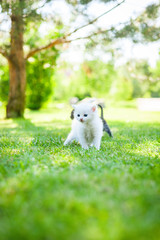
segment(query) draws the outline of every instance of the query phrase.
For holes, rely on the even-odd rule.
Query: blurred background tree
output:
[[[89,14],[88,9],[95,0],[81,0],[77,1],[69,0],[65,1],[69,9],[71,15],[70,19],[64,22],[56,10],[52,13],[47,13],[51,3],[54,4],[54,0],[38,1],[32,1],[18,0],[6,1],[0,0],[0,14],[2,17],[0,32],[1,36],[0,45],[0,54],[8,60],[8,68],[3,58],[0,64],[0,100],[7,102],[7,117],[16,117],[23,116],[25,106],[25,102],[30,109],[39,109],[52,95],[54,99],[62,100],[68,98],[71,94],[82,98],[86,96],[109,97],[128,100],[137,97],[144,97],[146,96],[159,97],[159,69],[160,65],[158,62],[155,68],[151,68],[147,61],[142,61],[136,62],[132,59],[125,64],[120,66],[116,66],[114,57],[116,50],[112,45],[117,39],[127,38],[131,39],[134,43],[155,41],[159,40],[160,32],[158,23],[159,11],[159,4],[151,4],[135,19],[131,18],[128,22],[119,24],[110,28],[101,29],[95,24],[97,20],[117,7],[125,1],[120,2],[112,0],[100,1],[112,6],[107,11],[95,18]],[[78,66],[73,65],[67,61],[62,63],[60,67],[56,66],[56,62],[61,52],[65,51],[65,47],[71,42],[79,39],[88,39],[85,51],[91,53],[97,49],[97,46],[101,46],[101,50],[106,52],[112,57],[106,62],[96,57],[91,60],[86,60]],[[80,30],[88,26],[94,26],[84,35],[76,35]],[[56,46],[64,44],[61,48]],[[44,28],[44,23],[48,24],[46,30],[46,24]],[[26,77],[27,79],[27,88],[26,85]],[[27,96],[27,101],[24,97]]]
[[[6,110],[6,117],[9,118],[19,117],[23,117],[25,106],[26,75],[26,62],[29,58],[42,51],[53,47],[56,45],[71,41],[73,41],[67,38],[80,29],[79,27],[70,32],[69,31],[65,32],[65,29],[56,33],[49,41],[44,43],[44,45],[38,45],[35,37],[33,41],[36,41],[36,47],[32,47],[32,41],[26,53],[24,51],[25,41],[24,34],[27,28],[26,29],[27,24],[32,23],[38,23],[41,21],[45,21],[43,14],[38,10],[53,1],[49,0],[42,1],[38,1],[28,0],[30,1],[22,0],[0,0],[0,9],[2,16],[2,24],[4,20],[8,25],[8,34],[6,38],[5,37],[1,43],[0,50],[1,55],[8,60],[9,72],[9,93],[8,102]],[[82,14],[82,10],[80,13],[76,10],[78,5],[83,5],[87,4],[92,1],[65,1],[71,5],[74,11],[74,16]],[[87,25],[96,22],[92,20]],[[107,0],[104,2],[109,2],[112,0]],[[53,22],[53,14],[51,19]],[[118,7],[120,4],[117,4]]]

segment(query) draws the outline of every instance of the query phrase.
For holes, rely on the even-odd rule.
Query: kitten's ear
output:
[[[96,105],[93,105],[91,109],[93,111],[91,112],[95,112],[97,108]]]
[[[76,105],[74,104],[72,104],[73,109],[76,109]]]

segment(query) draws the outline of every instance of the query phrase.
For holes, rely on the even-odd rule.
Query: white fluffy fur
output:
[[[100,147],[101,140],[103,133],[103,126],[102,121],[98,115],[97,106],[90,103],[82,103],[80,104],[72,106],[74,107],[74,119],[72,123],[72,129],[63,145],[66,145],[74,140],[76,140],[81,144],[82,148],[87,149],[90,147],[88,146],[95,146],[99,151]]]

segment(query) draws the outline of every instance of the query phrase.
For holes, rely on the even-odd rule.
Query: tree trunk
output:
[[[11,21],[11,47],[9,59],[9,74],[10,78],[9,93],[9,98],[6,111],[6,117],[9,118],[23,117],[25,105],[25,97],[26,79],[26,75],[25,62],[23,48],[23,19],[21,11],[20,12],[20,8],[18,13],[12,12]]]

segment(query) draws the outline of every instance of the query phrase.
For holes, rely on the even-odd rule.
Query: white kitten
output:
[[[95,146],[99,151],[102,136],[103,134],[103,125],[102,121],[98,115],[97,106],[90,103],[82,103],[77,105],[73,105],[74,111],[74,119],[72,123],[72,129],[63,145],[66,145],[74,140],[76,140],[81,144],[82,148],[86,149],[90,146]]]

